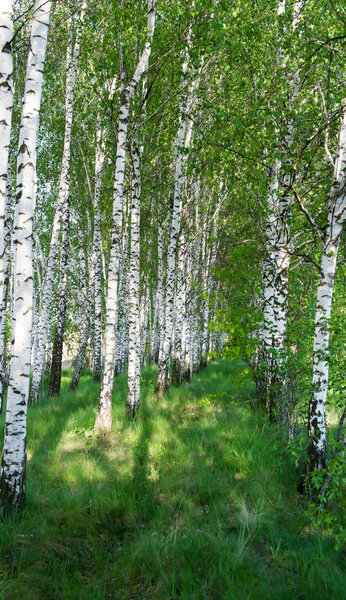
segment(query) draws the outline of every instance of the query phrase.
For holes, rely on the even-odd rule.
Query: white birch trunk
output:
[[[128,270],[127,249],[127,242],[123,247],[118,287],[118,299],[117,312],[116,333],[115,356],[115,375],[117,375],[124,372],[126,368],[127,356],[126,344],[127,336],[128,295],[127,291],[128,285],[128,281],[127,274]]]
[[[141,313],[140,322],[140,350],[139,359],[140,367],[145,366],[147,348],[148,344],[148,335],[149,313],[149,298],[146,290],[143,294],[141,301],[141,308],[140,315]]]
[[[69,201],[70,189],[70,164],[73,112],[74,92],[77,74],[77,69],[80,49],[81,31],[87,5],[87,0],[83,0],[79,25],[76,37],[72,56],[72,37],[69,38],[67,46],[66,71],[65,112],[65,125],[64,142],[57,203],[52,228],[49,254],[46,271],[42,299],[42,303],[40,307],[39,338],[36,360],[33,366],[33,375],[30,396],[31,403],[37,402],[45,359],[45,351],[50,328],[50,309],[55,270],[56,259],[58,250],[61,223],[67,215],[66,205]]]
[[[204,303],[202,315],[201,347],[200,368],[206,368],[208,361],[208,356],[210,340],[209,328],[210,320],[210,303],[212,294],[213,286],[212,271],[215,265],[216,259],[216,242],[214,241],[210,250],[208,253],[208,258],[205,264],[207,265],[205,275],[203,287],[206,292],[206,298],[204,298]],[[215,236],[215,230],[214,232],[214,238]]]
[[[62,213],[61,217],[62,227],[62,233],[60,263],[60,282],[58,296],[58,314],[53,346],[49,387],[48,392],[48,396],[60,396],[63,343],[66,316],[67,288],[68,277],[67,273],[68,261],[69,235],[70,207],[70,168],[74,94],[77,76],[77,71],[83,23],[87,6],[87,0],[83,0],[80,18],[72,54],[72,39],[68,41],[67,60],[66,93],[65,138],[65,142],[69,147],[66,156],[67,164],[63,164],[64,176],[62,199]]]
[[[264,286],[263,291],[264,306],[263,313],[263,325],[260,333],[263,345],[261,351],[262,376],[261,393],[268,405],[270,421],[274,421],[277,417],[278,410],[283,417],[284,409],[282,400],[285,396],[285,353],[287,318],[288,280],[288,274],[291,254],[290,245],[289,219],[291,208],[291,199],[288,194],[279,189],[278,173],[282,165],[277,160],[272,171],[272,177],[269,188],[268,203],[268,212],[265,241],[265,257],[262,264],[262,269]]]
[[[260,335],[262,346],[260,350],[259,373],[257,389],[261,401],[267,403],[270,421],[280,420],[287,421],[289,408],[286,404],[288,396],[286,386],[286,339],[287,317],[288,283],[288,275],[292,251],[290,247],[290,219],[292,204],[292,199],[289,190],[291,176],[287,173],[290,162],[289,152],[285,151],[283,164],[276,158],[270,174],[268,201],[268,212],[265,241],[265,257],[262,264],[263,278],[263,325]],[[283,143],[283,149],[290,148],[293,141],[293,122],[289,119],[287,123]],[[289,98],[290,108],[295,103],[298,94],[299,74],[296,70],[293,76],[292,92]],[[302,2],[298,1],[293,4],[293,14],[292,27],[293,33],[297,28],[301,14]],[[279,47],[279,69],[287,70],[287,61],[283,49]],[[282,0],[279,4],[277,12],[279,16],[286,12],[286,1]]]
[[[80,259],[79,263],[81,271],[81,276],[83,280],[82,295],[81,329],[78,351],[75,363],[73,376],[70,385],[70,389],[74,390],[78,388],[80,377],[85,364],[86,351],[88,343],[90,331],[90,319],[92,312],[92,304],[93,294],[90,288],[93,284],[92,281],[90,287],[88,286],[87,281],[86,262],[83,249],[81,247],[80,254]]]
[[[164,322],[164,268],[163,254],[164,238],[164,229],[163,220],[160,211],[160,205],[158,208],[159,212],[158,217],[158,238],[157,242],[158,264],[157,287],[156,295],[157,301],[157,333],[156,344],[155,361],[158,362],[161,342],[163,338]]]
[[[128,418],[134,418],[139,407],[140,391],[140,371],[145,359],[144,355],[146,343],[146,323],[142,329],[142,338],[141,334],[140,309],[140,217],[141,195],[141,159],[143,151],[143,147],[139,142],[138,134],[136,132],[132,146],[132,192],[131,215],[130,225],[131,231],[129,286],[129,331],[128,336],[129,340],[128,349],[128,388],[126,410]],[[142,91],[142,96],[144,100],[144,105],[142,111],[142,116],[145,117],[146,107],[146,75],[149,65],[150,51],[149,53],[145,67]],[[152,41],[154,30],[154,24],[152,22],[150,42]]]
[[[186,253],[184,227],[183,225],[181,231],[179,248],[178,253],[177,276],[177,285],[175,306],[176,310],[175,327],[175,338],[172,369],[172,381],[173,385],[180,385],[183,379],[184,362],[182,356],[183,332],[183,328],[185,312],[185,271]]]
[[[33,307],[33,229],[36,157],[43,75],[51,2],[36,0],[32,25],[30,47],[28,59],[19,140],[19,147],[17,159],[17,187],[14,231],[13,235],[15,252],[14,261],[14,301],[12,327],[11,365],[7,399],[5,432],[0,479],[0,498],[5,511],[15,508],[23,508],[25,498],[26,448],[26,424],[29,387]]]
[[[142,75],[146,72],[151,51],[151,43],[155,26],[155,13],[156,7],[155,0],[148,0],[148,20],[147,24],[148,36],[144,49],[141,55],[131,81],[122,93],[118,127],[115,177],[113,203],[113,227],[108,277],[108,284],[106,306],[105,353],[105,360],[98,406],[95,424],[95,434],[105,440],[110,437],[112,421],[112,398],[114,378],[115,346],[115,334],[117,307],[117,290],[120,262],[122,225],[126,150],[130,103]]]
[[[124,208],[121,258],[120,271],[118,283],[118,300],[117,307],[115,357],[115,375],[125,372],[128,356],[128,317],[129,309],[128,305],[129,291],[129,280],[128,276],[129,268],[129,259],[128,210],[128,201]]]
[[[8,166],[4,220],[0,219],[0,236],[4,236],[0,238],[0,300],[1,304],[0,311],[0,415],[2,411],[3,400],[7,378],[6,376],[7,364],[7,346],[6,325],[8,302],[11,280],[11,241],[13,214],[12,185],[11,180],[11,166],[9,161]]]
[[[162,395],[169,387],[169,380],[170,362],[173,328],[174,298],[177,242],[180,229],[180,219],[185,179],[185,155],[181,148],[185,147],[187,128],[187,109],[188,97],[184,89],[180,105],[180,122],[176,142],[176,150],[173,205],[169,244],[167,255],[167,273],[166,284],[165,317],[164,328],[162,334],[160,349],[158,368],[158,373],[155,391],[156,395]],[[183,87],[186,87],[185,79],[188,66],[188,55],[186,51],[185,60],[182,67],[183,79]]]
[[[3,0],[0,9],[0,414],[1,414],[6,375],[6,318],[10,271],[11,216],[12,215],[11,196],[7,191],[11,189],[9,162],[11,124],[13,101],[13,60],[11,43],[13,36],[13,0]]]
[[[335,164],[334,179],[328,201],[328,221],[322,253],[320,275],[317,292],[313,357],[313,378],[312,382],[313,396],[309,408],[309,472],[315,469],[319,471],[327,466],[326,408],[329,372],[329,340],[333,290],[340,239],[346,219],[346,120],[345,97],[338,142],[338,153]]]
[[[93,249],[93,259],[94,281],[93,289],[94,303],[94,325],[93,348],[93,380],[98,382],[101,378],[102,342],[102,297],[101,286],[102,276],[101,253],[101,229],[100,206],[100,201],[102,178],[102,173],[105,159],[104,142],[102,138],[101,123],[101,116],[98,114],[96,141],[95,174],[94,203],[94,226]]]
[[[139,286],[140,284],[140,196],[141,192],[140,171],[140,151],[137,140],[132,147],[132,192],[131,215],[131,234],[130,257],[129,284],[129,348],[128,371],[128,383],[126,413],[128,417],[133,418],[135,415],[139,405],[140,389],[140,366],[141,346]]]
[[[207,289],[207,283],[209,278],[210,260],[210,254],[206,237],[208,236],[205,228],[202,235],[202,249],[201,272],[201,287],[202,291],[201,302],[201,320],[200,343],[200,358],[199,367],[202,369],[207,366],[207,361],[208,323],[209,306],[208,305],[209,300],[205,296]],[[207,214],[205,218],[208,218]]]
[[[158,309],[157,296],[156,289],[151,287],[150,294],[150,340],[149,363],[153,364],[155,360],[157,333]]]

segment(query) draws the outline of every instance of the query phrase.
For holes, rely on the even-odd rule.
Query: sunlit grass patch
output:
[[[0,524],[0,598],[107,599],[132,600],[262,598],[318,598],[321,588],[325,597],[341,597],[342,570],[329,539],[308,532],[306,515],[296,500],[296,474],[289,465],[277,466],[277,433],[252,405],[254,388],[247,365],[239,361],[214,361],[187,385],[173,388],[159,401],[152,395],[156,373],[155,366],[143,369],[140,411],[134,422],[125,421],[126,375],[115,378],[112,444],[104,447],[92,436],[99,388],[88,373],[83,374],[78,392],[69,392],[67,373],[61,397],[52,401],[46,398],[37,406],[29,408],[28,451],[30,458],[27,470],[28,484],[27,505],[24,515]]]

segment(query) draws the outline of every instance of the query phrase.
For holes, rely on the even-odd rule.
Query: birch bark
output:
[[[43,290],[42,303],[40,307],[39,332],[39,337],[36,360],[33,366],[33,375],[30,393],[30,400],[33,404],[37,402],[44,365],[46,348],[50,327],[50,310],[51,298],[54,280],[55,266],[59,243],[59,235],[61,224],[65,222],[65,235],[66,233],[66,218],[69,218],[69,210],[70,182],[70,162],[73,113],[74,91],[75,87],[82,29],[87,4],[87,0],[83,0],[81,11],[79,27],[78,26],[73,52],[71,30],[67,46],[66,70],[65,115],[65,125],[64,142],[57,203],[52,228],[52,234]],[[63,312],[63,299],[58,302]],[[60,294],[64,291],[63,282],[60,287]],[[63,317],[58,320],[61,326]],[[61,267],[65,261],[62,256]],[[59,344],[57,339],[56,349]],[[57,365],[56,359],[53,365]],[[50,390],[55,394],[54,390]]]
[[[88,343],[90,331],[90,319],[92,312],[92,305],[93,295],[87,283],[86,260],[84,254],[83,248],[80,249],[80,263],[81,274],[83,281],[82,294],[82,303],[83,309],[81,317],[81,330],[78,351],[75,363],[73,376],[70,385],[70,389],[74,390],[78,388],[80,378],[85,362],[86,351]],[[91,286],[94,284],[91,281]]]
[[[169,387],[169,381],[170,361],[173,327],[174,299],[177,242],[180,229],[180,219],[185,178],[185,156],[183,149],[186,143],[188,96],[186,92],[186,77],[188,65],[188,54],[186,51],[184,63],[182,64],[183,90],[180,106],[180,121],[176,141],[175,177],[174,178],[174,191],[170,237],[167,255],[167,269],[166,288],[165,311],[165,319],[162,340],[160,346],[160,350],[158,368],[158,373],[155,391],[156,395],[162,395]]]
[[[94,327],[93,350],[93,380],[98,382],[101,378],[102,342],[102,300],[101,283],[102,279],[101,256],[101,229],[100,206],[100,201],[102,178],[102,174],[105,158],[104,141],[102,137],[101,122],[101,116],[98,114],[96,141],[95,174],[94,203],[94,225],[93,248],[94,291]]]
[[[216,242],[214,241],[208,253],[208,258],[206,262],[206,268],[204,286],[206,296],[204,299],[204,303],[202,315],[201,347],[200,364],[200,368],[206,368],[208,361],[208,356],[210,340],[209,328],[210,318],[210,303],[213,286],[212,271],[215,265],[216,259]],[[214,229],[214,238],[216,233]]]
[[[128,417],[133,418],[135,415],[139,405],[140,389],[140,363],[141,347],[139,285],[140,283],[140,196],[141,192],[140,173],[140,150],[137,139],[132,146],[132,194],[131,217],[131,232],[129,286],[129,349],[128,372],[128,386],[126,412]]]
[[[131,215],[130,269],[129,274],[129,331],[128,360],[128,387],[126,411],[128,417],[134,418],[139,407],[140,391],[140,372],[142,364],[143,348],[143,339],[145,353],[145,334],[146,332],[145,323],[142,329],[142,341],[141,337],[140,304],[140,214],[141,192],[141,159],[143,151],[143,147],[139,142],[139,137],[136,133],[132,146],[132,192]],[[145,117],[146,109],[146,76],[143,82],[142,95],[144,99],[144,104],[141,116]],[[150,54],[147,59],[146,66],[144,73],[148,71]],[[150,43],[151,43],[154,31],[152,26],[151,31]]]
[[[160,204],[158,207],[158,235],[157,244],[158,264],[157,287],[156,295],[157,301],[157,333],[156,344],[155,361],[158,362],[159,358],[160,347],[163,338],[164,318],[164,262],[163,257],[164,235],[164,227],[163,218],[160,209]]]
[[[285,131],[283,141],[283,160],[276,158],[273,167],[269,172],[268,211],[265,236],[265,256],[262,263],[263,277],[263,325],[260,335],[262,346],[260,350],[259,373],[257,388],[261,401],[267,404],[270,421],[286,421],[288,416],[286,380],[286,340],[287,318],[288,284],[288,276],[292,251],[291,245],[290,222],[292,206],[292,200],[290,192],[291,177],[289,173],[290,159],[289,150],[293,142],[294,126],[292,119],[288,119],[285,125]],[[289,103],[292,107],[298,96],[299,72],[294,71],[292,89],[289,95]],[[294,2],[293,11],[292,32],[296,31],[301,15],[302,1]],[[282,47],[278,50],[279,62],[278,67],[286,73],[287,69],[287,60]],[[277,14],[282,16],[286,11],[286,2],[284,0],[279,3]]]
[[[35,4],[31,32],[31,36],[26,75],[17,160],[17,188],[13,237],[15,250],[14,261],[14,301],[12,325],[11,365],[7,399],[5,432],[0,479],[0,499],[5,511],[24,507],[26,479],[26,424],[29,387],[33,301],[33,213],[35,186],[36,155],[43,76],[51,2],[37,0]]]
[[[0,414],[1,414],[6,375],[6,319],[8,292],[9,285],[11,228],[11,218],[12,212],[10,188],[11,188],[9,163],[10,138],[13,101],[13,61],[12,50],[13,26],[13,15],[14,9],[13,0],[3,0],[0,11]]]
[[[51,365],[48,392],[48,397],[55,397],[60,395],[63,342],[66,314],[67,288],[67,271],[68,259],[69,237],[69,224],[70,216],[69,195],[66,199],[62,216],[62,236],[60,262],[59,288],[58,295],[58,311],[51,360]]]
[[[309,408],[309,473],[315,468],[319,471],[327,466],[326,408],[329,372],[329,340],[333,290],[339,245],[346,218],[346,97],[343,106],[338,144],[338,151],[334,171],[334,179],[328,199],[328,218],[321,260],[320,277],[317,292],[313,356],[313,378],[312,383],[313,395]]]
[[[66,315],[67,289],[67,274],[69,239],[70,203],[70,173],[72,129],[73,115],[74,93],[76,83],[78,63],[83,23],[87,6],[87,0],[83,0],[79,24],[73,49],[72,52],[72,38],[68,41],[67,57],[66,94],[65,100],[66,104],[64,152],[62,170],[64,174],[62,194],[62,212],[61,216],[62,228],[62,233],[60,263],[60,281],[58,297],[58,314],[53,346],[49,387],[48,392],[48,396],[59,396],[61,385],[61,376],[63,345]]]

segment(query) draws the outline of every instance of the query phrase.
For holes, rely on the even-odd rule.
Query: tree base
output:
[[[10,485],[2,475],[0,482],[0,503],[3,515],[6,516],[16,511],[23,511],[25,504],[25,495],[26,487],[25,483],[26,479],[26,472],[25,468],[20,478],[16,482],[14,486]]]

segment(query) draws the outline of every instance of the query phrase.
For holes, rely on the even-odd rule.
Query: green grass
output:
[[[137,420],[129,425],[125,419],[126,376],[115,379],[112,446],[99,446],[92,436],[99,386],[92,382],[90,374],[83,374],[78,392],[68,391],[69,373],[64,373],[62,398],[54,400],[43,399],[39,406],[29,408],[28,430],[27,504],[23,516],[14,516],[0,524],[0,598],[28,600],[112,599],[133,600],[301,599],[342,598],[344,589],[340,554],[333,552],[333,539],[320,536],[309,528],[304,509],[298,501],[296,491],[297,475],[289,465],[279,467],[280,444],[275,431],[252,405],[254,386],[246,365],[240,361],[215,361],[193,378],[191,384],[171,389],[163,399],[157,400],[152,395],[156,373],[153,367],[143,369],[141,407]]]

